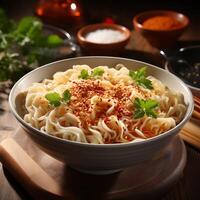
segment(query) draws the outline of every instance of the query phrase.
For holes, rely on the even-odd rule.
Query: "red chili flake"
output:
[[[105,117],[104,120],[105,123],[107,123],[111,120],[107,117]]]
[[[120,119],[125,116],[126,117],[130,118],[130,122],[131,120],[132,112],[128,106],[128,102],[130,102],[131,89],[135,89],[136,90],[143,95],[146,95],[142,93],[144,93],[138,86],[132,85],[133,88],[130,87],[126,88],[124,86],[117,84],[113,84],[109,90],[105,89],[101,84],[101,82],[93,79],[89,79],[87,80],[83,80],[78,82],[74,81],[72,83],[72,88],[70,88],[71,95],[75,97],[74,101],[73,98],[68,105],[70,109],[72,109],[74,114],[84,121],[83,123],[85,128],[92,124],[98,123],[99,118],[100,118],[104,119],[105,123],[107,123],[111,120],[108,118],[110,115],[115,115]],[[96,104],[99,108],[100,109],[96,111],[96,116],[95,120],[91,120],[90,117],[92,110],[93,106],[90,101],[91,99],[94,95],[96,95],[100,97],[100,101]],[[111,102],[111,101],[115,102],[118,104],[114,107],[114,111],[107,116],[106,117],[106,112],[110,107],[111,106],[109,102]],[[103,98],[104,98],[108,99],[108,103],[103,103]],[[128,123],[127,123],[127,128],[133,126]]]
[[[122,115],[118,114],[117,115],[118,119],[121,119],[122,117]]]

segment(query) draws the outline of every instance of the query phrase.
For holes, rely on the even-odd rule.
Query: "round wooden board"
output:
[[[113,174],[105,175],[91,175],[82,173],[58,161],[41,151],[27,136],[20,127],[13,136],[14,139],[28,154],[42,168],[57,182],[62,192],[64,199],[90,199],[94,200],[103,199],[148,199],[154,199],[164,194],[178,180],[182,173],[186,162],[186,152],[184,144],[181,139],[177,136],[173,140],[160,157],[150,162],[128,168],[122,171]]]

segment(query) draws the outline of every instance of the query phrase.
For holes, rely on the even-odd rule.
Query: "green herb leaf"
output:
[[[88,79],[96,76],[102,76],[104,72],[104,70],[100,68],[96,68],[92,71],[91,75],[89,75],[88,70],[84,69],[82,69],[80,74],[79,77],[80,78],[84,79]]]
[[[14,39],[17,43],[18,44],[23,47],[28,45],[35,44],[38,39],[39,38],[41,37],[42,29],[43,25],[41,21],[37,18],[35,17],[29,16],[21,19],[18,25],[16,30],[13,33],[13,34],[15,37],[15,39]]]
[[[146,115],[150,117],[157,118],[157,113],[155,111],[151,110],[147,110],[146,113]]]
[[[132,71],[134,70],[129,71],[129,76],[139,85],[145,88],[149,89],[153,89],[152,82],[148,79],[146,77],[146,67],[144,67],[139,69],[135,71]]]
[[[90,78],[90,76],[88,72],[88,70],[84,69],[82,69],[80,74],[79,77],[79,78],[86,79]]]
[[[49,93],[45,95],[45,97],[49,102],[49,104],[55,106],[55,107],[60,106],[61,103],[64,102],[69,102],[71,98],[71,94],[69,90],[65,90],[62,95],[62,99],[61,96],[60,97],[59,93],[55,92]]]
[[[63,99],[65,102],[69,102],[71,98],[71,94],[69,90],[65,90],[63,93]]]
[[[154,100],[150,99],[144,100],[145,99],[135,98],[134,104],[135,108],[134,117],[136,119],[143,117],[145,114],[150,117],[156,118],[157,117],[157,113],[155,112],[155,108],[159,107],[158,106],[158,102]]]
[[[145,105],[147,109],[153,109],[157,107],[158,105],[157,101],[150,99],[149,99],[145,101]]]
[[[61,103],[61,99],[60,95],[56,92],[51,92],[53,93],[49,93],[45,95],[45,97],[49,102],[49,104],[55,106],[56,107],[60,105]]]
[[[37,18],[36,17],[28,16],[29,17],[25,17],[20,20],[16,31],[21,34],[29,36],[32,38],[34,38],[37,34],[37,33],[41,31],[42,27],[42,22]]]
[[[134,118],[136,119],[141,118],[145,115],[145,112],[141,109],[137,109],[134,114]]]
[[[0,55],[0,81],[5,81],[9,79],[13,81],[16,81],[22,76],[29,71],[27,66],[26,66],[21,62],[20,62],[18,58],[19,58],[19,54],[15,53],[11,53],[3,52]]]
[[[149,89],[153,89],[152,83],[151,80],[145,78],[141,78],[141,79],[137,81],[138,84],[145,88]]]
[[[51,47],[56,47],[62,44],[63,44],[63,39],[57,35],[53,34],[55,35],[49,35],[47,39],[47,44]]]
[[[142,78],[146,76],[146,67],[143,67],[135,71],[130,70],[132,71],[129,72],[129,76],[130,76],[135,80]]]
[[[100,68],[95,68],[92,73],[92,76],[102,76],[104,72],[104,70]]]

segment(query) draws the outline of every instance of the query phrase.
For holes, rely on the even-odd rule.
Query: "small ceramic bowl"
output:
[[[161,51],[161,53],[165,58],[166,59],[165,64],[165,69],[174,74],[183,80],[188,86],[191,90],[194,95],[200,97],[200,49],[200,45],[196,45],[198,46],[191,46],[179,49],[179,50],[173,52]]]
[[[131,35],[129,30],[125,27],[120,25],[114,24],[98,23],[100,24],[93,24],[85,26],[78,31],[77,36],[78,41],[84,51],[90,55],[116,55],[123,51],[129,40]],[[104,41],[102,43],[98,42],[99,43],[87,40],[87,35],[92,32],[94,32],[98,30],[106,30],[112,30],[120,32],[122,35],[123,33],[123,39],[114,42]]]
[[[133,23],[135,30],[139,32],[142,36],[146,38],[149,43],[153,46],[159,48],[163,48],[172,47],[180,36],[181,36],[188,26],[189,25],[189,21],[188,17],[180,13],[172,11],[160,10],[151,10],[153,11],[148,11],[141,13],[137,15],[133,18]],[[170,29],[150,29],[146,27],[144,27],[144,22],[149,19],[153,17],[157,17],[157,16],[161,17],[166,16],[171,18],[176,22],[178,23],[178,26]]]
[[[48,64],[42,67],[36,69],[27,74],[15,84],[10,93],[9,100],[10,108],[14,115],[31,139],[43,150],[50,155],[59,160],[65,162],[69,165],[75,168],[88,173],[104,174],[116,172],[117,170],[121,170],[128,167],[157,159],[162,155],[162,153],[169,144],[178,133],[183,126],[189,119],[193,110],[193,100],[191,92],[185,84],[177,77],[167,71],[146,63],[134,60],[115,57],[91,56],[89,57],[80,57],[63,60]],[[188,105],[186,112],[181,122],[177,126],[162,134],[148,139],[145,141],[114,144],[90,144],[77,142],[66,140],[46,134],[32,126],[23,120],[23,117],[20,113],[20,103],[17,99],[22,92],[26,91],[31,84],[35,82],[39,82],[46,78],[50,78],[55,73],[59,71],[64,71],[71,68],[74,65],[80,64],[78,65],[86,64],[93,67],[102,66],[108,66],[112,67],[120,63],[133,70],[143,66],[147,67],[149,76],[151,74],[160,80],[170,88],[181,92],[184,96],[185,103]]]

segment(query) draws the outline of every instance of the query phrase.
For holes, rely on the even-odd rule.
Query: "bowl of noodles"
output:
[[[15,84],[10,93],[9,102],[12,112],[23,128],[33,141],[43,150],[48,154],[57,159],[66,163],[72,167],[85,172],[92,173],[109,173],[151,160],[158,157],[189,119],[193,110],[193,99],[190,91],[184,83],[174,75],[164,70],[149,64],[135,60],[113,57],[90,56],[92,57],[80,57],[63,60],[48,64],[32,71],[23,77]]]

